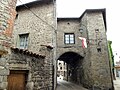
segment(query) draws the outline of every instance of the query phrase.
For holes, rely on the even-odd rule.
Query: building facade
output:
[[[8,2],[6,1],[0,1],[1,8],[2,8],[1,12],[2,12],[0,20],[3,20],[0,25],[0,53],[0,61],[1,59],[0,68],[0,89],[3,90],[52,90],[53,88],[53,75],[53,57],[54,52],[53,48],[54,42],[53,37],[54,39],[53,34],[55,31],[56,23],[54,10],[55,12],[54,4],[53,0],[48,0],[36,1],[22,5],[15,7],[16,5],[16,0],[9,0]],[[44,20],[48,22],[46,24]],[[47,33],[43,32],[45,31],[49,33]],[[15,24],[14,24],[14,20],[15,20]],[[13,25],[14,26],[14,30],[13,27]]]
[[[113,85],[111,73],[110,63],[108,49],[107,45],[106,30],[107,30],[106,25],[106,18],[105,9],[89,9],[84,12],[79,18],[59,18],[58,17],[56,21],[56,8],[54,0],[40,0],[21,5],[16,8],[17,14],[15,11],[15,1],[10,3],[4,2],[4,5],[11,7],[10,11],[9,20],[13,15],[12,20],[5,21],[1,23],[0,30],[2,35],[0,40],[8,40],[4,43],[0,43],[0,60],[2,61],[0,64],[0,89],[4,90],[14,88],[14,90],[20,90],[24,89],[31,90],[49,90],[56,89],[57,79],[57,60],[65,61],[67,68],[64,77],[69,81],[73,82],[77,84],[82,84],[85,88],[96,90],[96,89],[103,90],[113,90]],[[13,83],[13,84],[9,83],[16,77],[17,77]],[[11,26],[13,26],[14,19],[15,17],[14,30]],[[9,29],[7,27],[5,24],[9,24]],[[3,5],[3,1],[0,5]],[[7,19],[4,16],[3,19]],[[4,12],[3,14],[7,15]],[[9,40],[11,43],[8,43]],[[15,16],[16,14],[16,19]],[[10,36],[10,40],[9,39]]]
[[[38,78],[38,80],[42,82],[44,87],[41,87],[42,84],[37,84],[39,88],[45,90],[45,89],[49,89],[53,88],[54,78],[53,72],[54,68],[53,69],[54,61],[53,63],[54,56],[53,58],[54,52],[55,47],[54,49],[53,47],[55,44],[54,34],[56,29],[56,24],[55,7],[55,2],[52,0],[44,0],[40,1],[35,1],[28,3],[24,5],[17,6],[16,8],[17,14],[16,16],[14,29],[13,36],[13,46],[18,48],[28,50],[31,52],[45,56],[43,67],[44,67],[43,70],[45,70],[46,73],[42,76],[45,78]],[[34,90],[36,90],[35,87]]]
[[[116,77],[120,77],[120,57],[119,52],[116,52],[114,55],[114,61],[115,65],[114,68],[114,72]]]
[[[106,32],[106,24],[105,13],[105,9],[88,9],[79,17],[81,18],[58,18],[57,21],[57,45],[56,43],[57,51],[57,59],[63,61],[67,63],[67,77],[66,77],[68,81],[71,81],[78,84],[82,84],[84,87],[88,88],[104,90],[104,89],[107,90],[111,89],[113,90],[113,84],[112,80],[109,56],[107,43]],[[85,45],[86,43],[87,45],[87,46]]]

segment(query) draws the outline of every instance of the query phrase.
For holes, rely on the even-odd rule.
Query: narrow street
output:
[[[115,81],[114,79],[114,86],[115,90],[120,90],[120,78],[118,77],[117,76]]]
[[[64,81],[66,80],[58,79],[57,86],[57,90],[88,90],[84,88],[83,87],[70,82]]]

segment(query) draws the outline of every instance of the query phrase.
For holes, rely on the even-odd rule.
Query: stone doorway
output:
[[[27,76],[27,71],[10,71],[10,75],[8,77],[8,89],[6,90],[25,90],[26,86],[25,88],[26,84]]]

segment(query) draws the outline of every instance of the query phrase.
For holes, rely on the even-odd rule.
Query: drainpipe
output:
[[[54,13],[53,18],[54,22],[53,31],[52,41],[54,49],[53,54],[53,63],[52,61],[53,67],[53,73],[52,78],[53,84],[52,82],[53,86],[52,90],[56,90],[57,84],[57,59],[56,55],[57,47],[56,43],[57,39],[57,23],[56,10],[56,0],[53,0],[53,15]]]

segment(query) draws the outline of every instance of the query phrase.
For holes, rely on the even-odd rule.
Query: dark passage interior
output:
[[[82,67],[83,57],[78,54],[74,52],[67,52],[63,54],[58,58],[58,65],[57,69],[58,67],[57,76],[58,77],[61,79],[63,79],[67,81],[79,84],[81,83],[82,77],[83,73],[82,75],[83,72]]]

